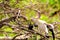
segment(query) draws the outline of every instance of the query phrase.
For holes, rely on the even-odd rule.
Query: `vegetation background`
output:
[[[6,25],[3,26],[1,27],[1,24],[3,24],[5,21],[2,20],[5,20],[6,18],[9,18],[13,16],[16,15],[17,12],[18,12],[19,10],[21,10],[21,13],[20,14],[28,18],[29,21],[27,22],[23,20],[23,18],[17,19],[20,20],[19,22],[23,23],[21,25],[27,26],[28,22],[30,22],[30,19],[31,17],[35,17],[37,15],[38,12],[34,11],[34,10],[40,11],[40,19],[46,21],[48,23],[54,24],[55,27],[55,33],[57,33],[56,37],[57,37],[56,40],[60,40],[60,33],[59,33],[60,32],[60,0],[0,0],[0,37],[2,39],[6,37],[8,38],[9,37],[13,38],[14,36],[16,36],[16,35],[21,33],[21,34],[25,34],[25,31],[18,28],[14,26],[18,24],[16,23],[17,21],[11,20],[11,21],[7,20],[7,23],[11,25],[13,25],[13,27],[9,27],[9,25],[6,24]],[[39,40],[41,37],[39,35],[36,34],[32,34],[32,37],[28,38],[28,40]],[[52,40],[52,38],[49,38],[49,40]],[[54,23],[56,23],[55,25]],[[51,35],[51,33],[49,35]],[[2,22],[1,21],[2,21]],[[8,22],[9,21],[9,22]]]

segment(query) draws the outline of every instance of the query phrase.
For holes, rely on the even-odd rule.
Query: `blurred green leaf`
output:
[[[41,15],[41,18],[39,19],[47,21],[48,20],[48,16],[44,15]]]

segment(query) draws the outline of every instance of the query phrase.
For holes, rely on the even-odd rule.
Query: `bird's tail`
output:
[[[47,27],[52,33],[53,40],[55,40],[55,38],[54,29],[50,26],[52,25],[47,25]]]
[[[50,30],[52,33],[53,40],[55,40],[55,36],[54,31],[55,30],[51,29]]]

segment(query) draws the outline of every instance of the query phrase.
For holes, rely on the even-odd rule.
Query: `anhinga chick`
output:
[[[46,37],[48,37],[48,28],[52,33],[53,40],[55,40],[54,30],[54,26],[51,24],[49,24],[42,20],[35,18],[30,19],[36,24],[34,25],[38,25],[38,32],[40,33],[44,32]],[[33,28],[33,27],[32,26],[32,28]]]

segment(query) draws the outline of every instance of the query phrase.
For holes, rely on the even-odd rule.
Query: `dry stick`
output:
[[[15,36],[14,36],[12,40],[15,40],[16,37],[22,35],[20,34]]]
[[[44,36],[38,33],[33,30],[28,30],[24,28],[26,27],[19,27],[18,25],[19,29],[20,29],[24,30],[33,34],[37,34],[44,37]],[[7,23],[3,23],[9,26],[13,27],[13,26]],[[17,37],[18,36],[20,35],[16,35],[13,39]]]
[[[4,13],[5,14],[13,13],[14,15],[18,9],[11,8],[10,5],[6,4],[3,2],[4,3],[0,3],[0,5],[3,9],[2,13],[1,11],[0,14]]]
[[[0,28],[1,28],[5,25],[2,23],[6,22],[10,22],[8,21],[14,20],[15,22],[16,16],[13,16],[9,18],[5,18],[0,21]],[[27,21],[25,17],[26,16],[21,16],[23,15],[19,16],[19,18],[22,18]]]
[[[0,19],[0,24],[4,22],[11,21],[13,18],[13,21],[16,17],[17,16],[13,16],[9,18],[5,18],[1,20]]]
[[[15,14],[17,15],[15,20],[16,22],[17,24],[18,22],[18,18],[20,15],[20,10]]]
[[[14,20],[16,16],[12,16],[14,17],[7,18],[0,21],[0,28],[1,28],[5,25],[2,23],[7,22],[8,22],[12,20],[13,18]]]
[[[51,24],[55,25],[60,24],[60,22],[54,22]]]
[[[19,36],[18,40],[19,39],[20,40],[24,40],[30,37],[30,34],[29,36],[30,33],[26,33],[28,34],[19,34],[15,36],[14,36],[12,40],[18,39],[17,38],[15,38]]]
[[[18,34],[15,32],[8,32],[1,30],[0,31],[1,33],[5,33],[3,32],[9,33],[13,33]]]
[[[28,32],[33,34],[37,34],[44,37],[43,35],[38,33],[33,30],[28,30],[24,28],[26,27],[20,27],[20,29],[21,29]],[[20,36],[20,34],[19,34],[14,37],[12,38],[14,39],[18,36]]]

